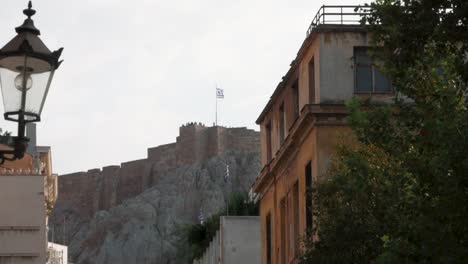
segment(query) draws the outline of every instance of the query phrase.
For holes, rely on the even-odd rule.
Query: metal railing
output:
[[[331,25],[357,25],[361,24],[362,16],[363,16],[369,13],[370,9],[369,7],[349,5],[323,5],[319,10],[312,21],[312,22],[307,31],[307,36],[309,36],[316,27],[320,25],[330,24]]]

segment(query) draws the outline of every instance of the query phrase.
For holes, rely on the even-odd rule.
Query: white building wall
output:
[[[32,176],[22,175],[0,175],[0,210],[1,214],[0,221],[0,264],[27,264],[33,263],[42,264],[46,263],[46,249],[47,245],[46,230],[46,215],[44,191],[45,177],[37,175]]]
[[[47,263],[48,264],[68,264],[68,247],[63,245],[53,243],[49,242],[48,245],[49,259]]]
[[[220,260],[220,251],[221,249],[220,244],[220,240],[219,238],[220,234],[219,229],[216,233],[214,241],[214,245],[216,245],[214,254],[215,264],[218,264]]]
[[[261,264],[261,224],[259,216],[222,216],[220,223],[220,229],[216,234],[203,256],[200,260],[195,260],[192,264]]]
[[[223,261],[222,264],[235,264],[239,263],[248,264],[261,264],[261,225],[260,218],[256,216],[225,216],[221,218],[221,234],[223,242],[222,247],[223,256],[222,257]]]

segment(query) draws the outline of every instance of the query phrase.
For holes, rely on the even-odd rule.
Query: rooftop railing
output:
[[[307,31],[307,36],[309,36],[316,27],[320,25],[357,25],[361,24],[362,16],[368,14],[370,8],[369,7],[349,5],[323,5],[319,10],[313,20]]]

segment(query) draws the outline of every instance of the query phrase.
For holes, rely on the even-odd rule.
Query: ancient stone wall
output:
[[[96,191],[100,176],[94,169],[89,171],[70,174],[59,177],[58,182],[59,194],[57,203],[64,203],[64,207],[73,208],[82,218],[87,218],[92,216],[96,210],[95,201],[99,201],[99,196],[101,192]]]
[[[145,159],[122,163],[120,166],[108,166],[101,169],[97,169],[65,175],[58,177],[59,187],[59,193],[57,205],[67,207],[76,211],[84,218],[90,218],[97,210],[106,210],[119,204],[125,200],[136,196],[157,183],[159,179],[168,171],[184,165],[189,165],[203,161],[213,156],[219,155],[229,150],[252,152],[260,152],[260,136],[258,132],[244,128],[209,127],[197,123],[190,123],[181,127],[176,142],[171,144],[163,145],[153,148],[149,148],[147,158]]]
[[[105,210],[111,208],[117,204],[117,192],[116,192],[119,181],[119,174],[120,166],[107,166],[102,169],[103,183],[100,199],[101,203],[100,204],[100,210]]]
[[[119,204],[123,201],[127,199],[135,196],[143,192],[144,188],[143,183],[145,168],[147,161],[148,160],[145,159],[122,163],[119,172],[119,181],[117,187],[117,203]]]
[[[260,151],[260,139],[259,132],[252,130],[247,129],[242,127],[243,128],[231,128],[227,129],[226,133],[227,141],[224,147],[226,149],[238,150],[248,152],[253,152]]]
[[[203,150],[206,140],[206,128],[204,125],[196,123],[189,123],[189,124],[181,126],[179,130],[179,135],[176,140],[176,162],[178,166],[192,164],[198,161],[201,155],[204,155],[204,150]]]

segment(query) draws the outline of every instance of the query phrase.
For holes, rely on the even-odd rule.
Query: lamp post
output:
[[[29,140],[25,135],[25,127],[27,123],[41,121],[40,117],[55,71],[63,61],[59,61],[63,48],[53,52],[48,49],[39,37],[40,31],[34,26],[34,22],[31,18],[36,12],[33,8],[30,0],[27,8],[23,12],[27,17],[22,25],[16,28],[17,35],[2,48],[0,50],[0,84],[3,98],[4,108],[4,119],[18,123],[18,132],[17,136],[12,137],[12,142],[13,150],[0,150],[0,165],[6,160],[13,160],[20,159],[24,156]]]

